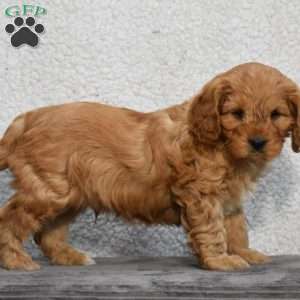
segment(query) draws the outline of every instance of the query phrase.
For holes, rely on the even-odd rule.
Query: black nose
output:
[[[252,146],[252,148],[258,151],[262,149],[265,145],[267,142],[266,140],[260,137],[255,137],[253,138],[248,140],[250,145]]]

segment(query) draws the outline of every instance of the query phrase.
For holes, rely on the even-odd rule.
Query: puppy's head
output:
[[[296,84],[272,67],[257,63],[247,63],[236,67],[216,77],[206,85],[199,94],[195,96],[192,102],[188,117],[190,131],[196,145],[208,145],[213,146],[221,142],[235,159],[261,159],[265,161],[270,160],[279,154],[282,148],[285,137],[292,133],[292,147],[295,152],[299,152],[300,144],[300,92]]]

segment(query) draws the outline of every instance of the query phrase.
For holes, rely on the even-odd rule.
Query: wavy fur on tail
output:
[[[18,116],[7,129],[3,137],[0,142],[0,170],[2,170],[8,168],[8,161],[7,161],[9,154],[13,152],[18,139],[22,136],[25,130],[25,115],[23,114],[19,116]]]

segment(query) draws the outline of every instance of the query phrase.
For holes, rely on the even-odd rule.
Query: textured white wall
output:
[[[48,15],[38,19],[47,28],[37,49],[26,46],[17,49],[10,46],[8,34],[4,30],[5,25],[13,20],[4,15],[4,8],[19,1],[1,0],[0,35],[0,131],[2,132],[17,113],[41,106],[69,101],[88,99],[146,111],[163,107],[179,102],[189,97],[214,75],[235,65],[249,61],[258,61],[274,65],[300,84],[300,0],[239,1],[155,0],[108,0],[72,1],[44,0],[27,2],[27,4],[38,4],[48,9]],[[266,177],[262,179],[255,194],[250,196],[246,205],[248,214],[251,242],[254,247],[272,254],[287,253],[300,253],[300,155],[293,154],[287,146]],[[133,225],[128,225],[113,216],[102,216],[94,226],[92,213],[86,213],[72,228],[72,241],[76,245],[97,255],[176,255],[189,254],[182,229],[173,227]],[[1,172],[0,177],[0,197],[3,202],[12,191],[7,187],[9,172]],[[30,243],[31,252],[37,251]]]

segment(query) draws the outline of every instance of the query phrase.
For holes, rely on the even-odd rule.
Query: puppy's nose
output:
[[[260,137],[255,137],[253,138],[252,138],[248,140],[250,145],[253,146],[251,147],[257,151],[261,150],[265,145],[267,142],[264,138]]]

